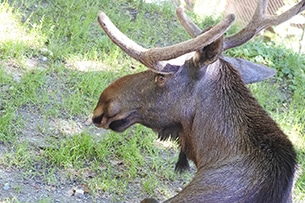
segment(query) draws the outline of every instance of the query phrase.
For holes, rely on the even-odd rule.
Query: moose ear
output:
[[[223,57],[223,59],[231,64],[236,68],[237,68],[241,75],[242,79],[243,80],[245,84],[249,84],[259,82],[267,79],[270,78],[276,74],[276,71],[273,69],[263,65],[254,63],[246,60],[244,59],[239,58]]]
[[[205,65],[208,65],[214,62],[218,59],[222,52],[223,48],[223,36],[217,39],[217,40],[206,46],[203,49],[196,51],[193,57],[193,63],[199,68],[200,68]]]

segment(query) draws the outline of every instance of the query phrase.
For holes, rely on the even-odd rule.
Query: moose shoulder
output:
[[[101,95],[93,114],[93,122],[96,126],[121,132],[136,123],[142,124],[156,131],[161,139],[171,138],[179,142],[181,149],[176,168],[183,169],[188,166],[187,158],[195,163],[197,171],[192,181],[178,194],[165,202],[264,202],[269,203],[292,202],[292,195],[293,181],[296,165],[296,154],[290,141],[268,114],[263,109],[244,84],[261,81],[274,75],[275,71],[265,66],[252,63],[242,59],[229,58],[222,56],[223,50],[234,47],[246,42],[264,27],[281,23],[304,9],[305,1],[303,1],[286,12],[285,19],[279,17],[277,21],[263,21],[257,24],[258,29],[253,29],[251,24],[247,27],[232,37],[224,38],[223,35],[234,21],[234,16],[230,15],[218,24],[203,33],[178,7],[177,16],[193,39],[170,47],[162,48],[145,49],[129,39],[116,28],[104,13],[99,14],[99,23],[111,39],[128,54],[148,67],[149,70],[120,78],[108,86]],[[259,1],[258,6],[252,21],[256,20],[255,16],[266,8],[266,1]],[[142,202],[158,202],[154,199],[146,199]]]

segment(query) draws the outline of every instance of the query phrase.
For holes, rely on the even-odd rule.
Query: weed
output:
[[[154,195],[154,191],[157,189],[160,184],[157,178],[156,180],[155,177],[151,176],[150,176],[148,177],[147,177],[145,181],[141,184],[143,184],[143,189],[145,192],[146,193],[151,196]]]

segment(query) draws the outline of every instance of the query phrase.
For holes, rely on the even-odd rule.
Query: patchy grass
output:
[[[77,198],[70,195],[66,196],[59,191],[69,192],[76,185],[86,185],[85,197],[92,201],[118,202],[119,201],[134,202],[148,196],[159,197],[164,200],[176,193],[176,189],[181,187],[190,180],[191,174],[178,175],[173,172],[174,163],[177,158],[177,150],[175,145],[156,141],[156,135],[143,126],[137,125],[120,134],[97,129],[90,125],[91,114],[101,92],[110,82],[123,75],[144,70],[143,66],[126,55],[109,40],[99,27],[96,20],[99,10],[104,10],[118,27],[131,38],[146,47],[170,45],[189,38],[176,19],[173,6],[167,2],[161,5],[147,4],[142,1],[95,1],[67,0],[39,1],[35,0],[0,2],[0,30],[0,169],[4,172],[0,179],[1,183],[10,182],[12,190],[4,191],[2,184],[0,190],[0,200],[6,202],[52,202],[53,198],[69,203]],[[300,168],[305,168],[304,113],[304,56],[271,43],[265,43],[258,40],[227,52],[228,55],[246,58],[253,61],[265,64],[278,70],[277,77],[271,81],[250,85],[251,89],[260,102],[292,140],[298,152]],[[296,201],[304,201],[305,175],[301,173],[296,185],[294,197]],[[200,25],[209,25],[218,20],[211,18],[204,20],[195,18]],[[31,190],[25,190],[30,185],[35,185],[41,192],[40,196]],[[20,180],[29,181],[28,185]],[[59,196],[50,195],[58,192]],[[13,181],[9,177],[16,177]]]

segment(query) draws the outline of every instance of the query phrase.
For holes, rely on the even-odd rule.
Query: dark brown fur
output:
[[[176,69],[175,74],[162,75],[149,71],[126,76],[112,83],[102,94],[94,112],[93,121],[97,126],[107,128],[121,132],[134,123],[140,123],[157,131],[161,140],[169,138],[177,139],[181,147],[181,155],[179,159],[181,166],[185,166],[186,157],[194,162],[197,168],[197,172],[190,184],[174,197],[166,201],[175,203],[184,202],[226,203],[230,202],[239,203],[245,202],[258,203],[286,203],[292,201],[292,195],[293,180],[296,164],[296,154],[290,141],[252,95],[245,85],[238,70],[220,56],[222,49],[222,40],[220,39],[197,53],[181,67],[168,65],[171,70]],[[146,202],[155,201],[147,198]]]

